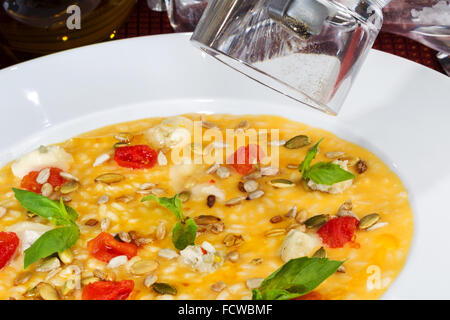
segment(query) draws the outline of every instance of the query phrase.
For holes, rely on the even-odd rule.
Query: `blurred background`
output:
[[[0,69],[47,54],[94,43],[141,36],[192,31],[200,18],[208,0],[77,0],[0,0]],[[383,28],[375,43],[374,48],[414,61],[440,72],[444,73],[443,65],[448,59],[450,44],[450,2],[441,0],[394,0],[384,11],[385,21]]]

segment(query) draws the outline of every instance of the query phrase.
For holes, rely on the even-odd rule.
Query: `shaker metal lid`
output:
[[[268,12],[270,17],[288,27],[297,33],[305,35],[303,36],[320,34],[325,20],[329,14],[329,8],[316,0],[271,0],[268,7]]]

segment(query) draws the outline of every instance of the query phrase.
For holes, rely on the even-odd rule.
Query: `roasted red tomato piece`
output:
[[[238,148],[236,152],[227,159],[227,163],[229,163],[238,173],[242,175],[246,175],[250,173],[254,170],[254,164],[258,163],[264,155],[260,147],[257,145],[252,144],[245,147]]]
[[[15,252],[19,244],[19,239],[15,233],[13,232],[0,232],[0,269],[2,269],[8,262],[11,259]]]
[[[119,282],[109,281],[98,281],[84,286],[82,294],[82,300],[126,300],[129,296],[133,290],[134,286],[134,281],[130,280],[124,280]]]
[[[109,262],[113,258],[117,256],[126,255],[130,259],[137,255],[138,250],[136,245],[128,243],[121,242],[115,239],[112,235],[108,233],[102,232],[95,238],[89,241],[87,245],[88,250],[90,254],[97,259],[105,262]]]
[[[130,146],[120,147],[115,150],[114,160],[116,161],[119,166],[128,168],[137,169],[151,168],[156,165],[157,159],[157,152],[146,145],[136,145],[134,146]]]
[[[333,248],[341,248],[348,242],[352,241],[358,222],[356,218],[349,216],[344,216],[331,219],[325,224],[319,228],[318,233],[322,240],[328,247]]]
[[[32,171],[22,178],[21,184],[21,188],[37,193],[41,193],[42,184],[39,184],[36,179],[41,171]],[[49,183],[54,187],[61,186],[66,180],[59,175],[63,170],[56,168],[52,167],[50,170],[50,175],[47,181]]]

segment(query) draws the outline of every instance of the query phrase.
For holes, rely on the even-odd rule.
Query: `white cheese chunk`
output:
[[[70,167],[70,165],[73,161],[73,157],[68,153],[60,146],[50,146],[48,147],[42,147],[27,154],[18,159],[12,164],[11,168],[14,175],[19,178],[22,178],[30,172],[33,171],[38,171],[44,168],[51,167],[55,167],[60,169],[66,172]]]
[[[20,240],[20,252],[22,253],[27,249],[41,236],[46,232],[52,229],[52,227],[38,223],[30,222],[21,222],[10,226],[6,228],[7,231],[16,233]]]
[[[221,189],[214,185],[209,183],[205,183],[197,185],[191,189],[191,199],[195,201],[202,201],[206,199],[209,195],[214,195],[218,201],[224,201],[226,197],[225,196],[225,192]]]
[[[317,184],[311,180],[309,180],[307,184],[310,189],[316,191],[326,192],[332,194],[339,194],[343,193],[346,189],[350,188],[353,182],[353,179],[337,183],[331,185]],[[348,160],[342,161],[337,160],[333,161],[334,164],[338,164],[343,170],[349,171],[347,165]]]
[[[145,134],[151,146],[157,149],[166,148],[181,148],[191,143],[191,137],[193,130],[193,121],[184,117],[172,117],[165,120],[161,123],[149,129]]]
[[[320,240],[316,236],[299,231],[294,229],[289,232],[286,236],[279,250],[279,254],[282,260],[286,262],[292,259],[308,256],[312,253],[313,249],[320,245]]]
[[[202,251],[202,247],[196,245],[192,245],[185,248],[184,250],[180,251],[180,261],[185,264],[189,266],[194,270],[200,272],[204,272],[206,273],[213,272],[219,268],[222,262],[222,258],[217,262],[215,258],[215,252],[211,252],[206,250],[206,254]]]

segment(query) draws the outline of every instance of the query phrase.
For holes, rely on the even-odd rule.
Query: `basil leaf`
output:
[[[174,245],[178,250],[182,250],[186,248],[186,247],[190,245],[194,245],[197,231],[197,226],[193,219],[189,218],[184,222],[186,223],[177,222],[172,231],[172,241]]]
[[[264,280],[259,288],[253,290],[253,300],[289,300],[307,294],[313,290],[329,277],[336,272],[343,262],[330,260],[323,258],[317,258],[301,257],[303,258],[292,259]]]
[[[337,164],[329,162],[319,162],[314,164],[306,174],[306,177],[310,179],[317,184],[330,185],[352,179],[355,179],[355,177],[352,173],[347,171],[343,169]]]
[[[303,161],[299,166],[298,170],[304,174],[310,169],[310,165],[312,161],[313,160],[314,160],[318,152],[318,148],[319,144],[323,141],[323,137],[319,142],[309,149],[309,150]]]
[[[53,229],[43,234],[38,240],[34,242],[32,246],[25,250],[24,263],[24,270],[33,263],[43,258],[45,258],[55,253],[59,253],[65,250],[71,248],[75,244],[78,239],[80,234],[77,226],[73,222],[68,226]]]
[[[22,206],[29,211],[49,220],[52,223],[57,226],[69,224],[77,219],[78,215],[74,209],[64,205],[57,201],[51,200],[43,196],[30,191],[13,188],[14,193],[16,198]],[[62,210],[63,207],[66,210]]]
[[[149,195],[142,198],[141,202],[150,201],[154,201],[158,203],[160,205],[172,211],[179,221],[180,220],[184,220],[184,217],[182,211],[182,201],[178,198],[178,194],[173,197],[174,198],[169,198],[163,197],[159,198],[153,195]]]

